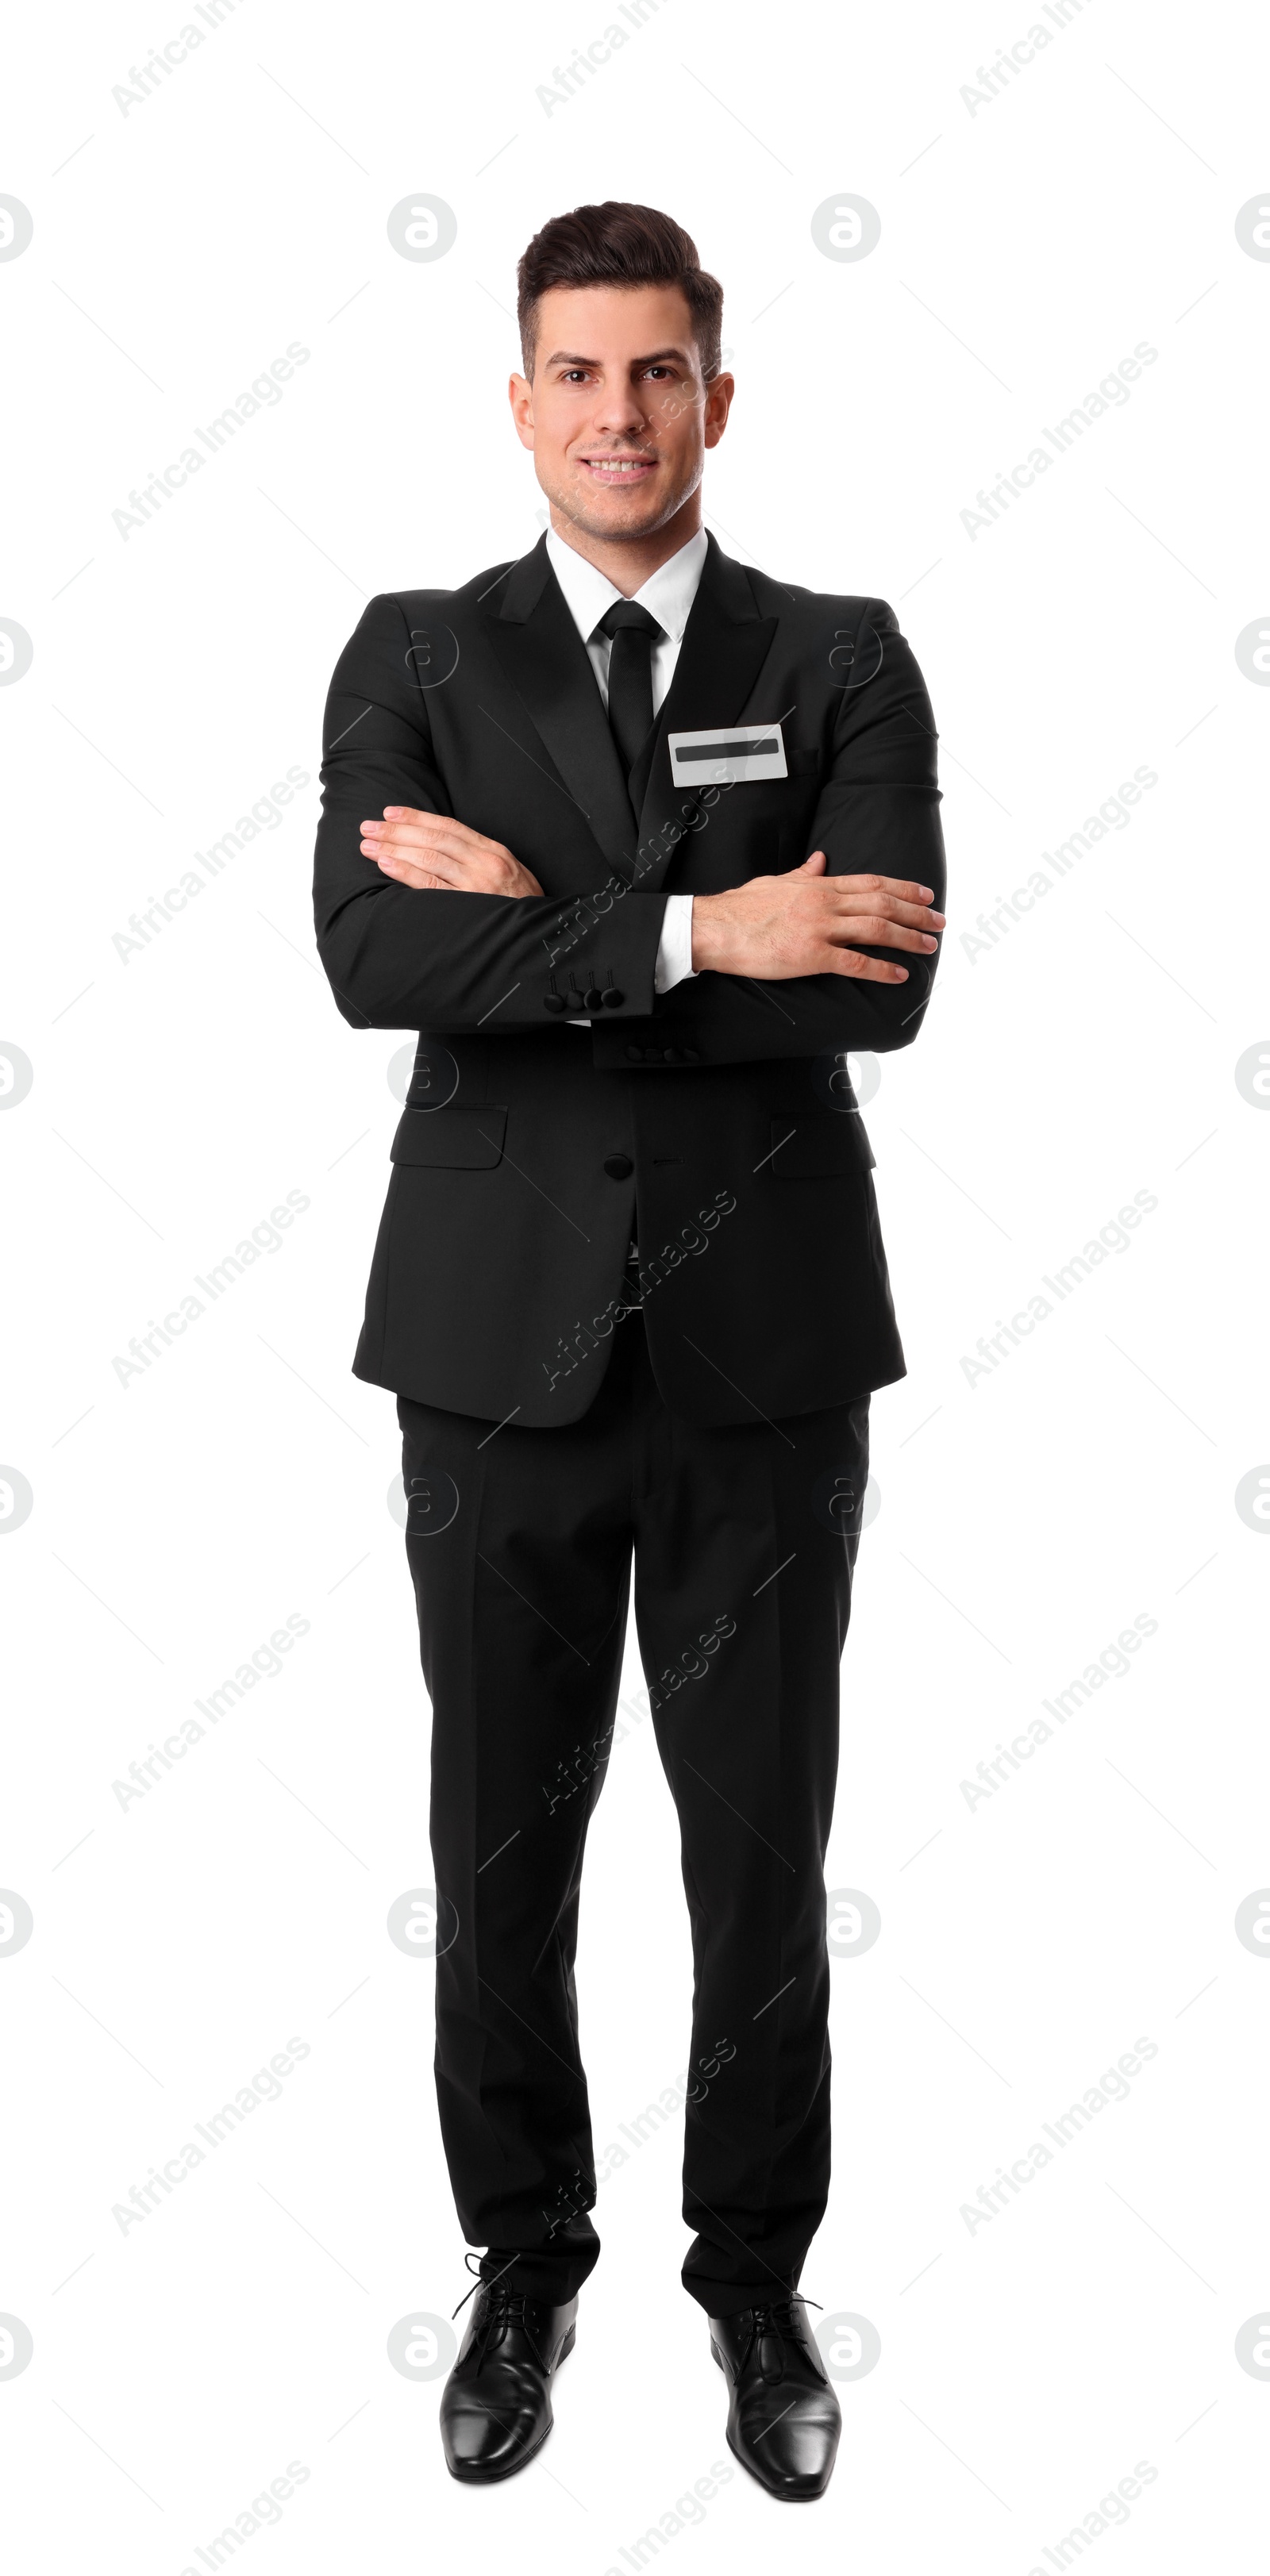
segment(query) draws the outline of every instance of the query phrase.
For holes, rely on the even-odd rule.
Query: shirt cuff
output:
[[[678,894],[667,897],[654,972],[654,991],[660,994],[700,971],[692,968],[692,895]]]

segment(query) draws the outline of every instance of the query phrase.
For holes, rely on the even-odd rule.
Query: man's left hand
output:
[[[366,820],[362,825],[361,853],[374,860],[385,873],[412,889],[440,888],[513,897],[540,896],[544,891],[535,877],[505,847],[451,818],[404,807],[385,807],[382,821]]]

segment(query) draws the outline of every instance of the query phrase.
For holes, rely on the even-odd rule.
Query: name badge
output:
[[[764,726],[745,726],[693,732],[671,733],[668,737],[673,782],[679,786],[698,786],[786,778],[788,772],[780,722]]]

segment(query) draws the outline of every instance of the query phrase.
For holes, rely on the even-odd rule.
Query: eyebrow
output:
[[[688,352],[680,346],[670,346],[639,356],[630,362],[633,367],[643,367],[653,363],[673,358],[691,367],[692,362]],[[558,364],[597,367],[601,362],[593,357],[561,350],[554,352],[542,362],[546,366],[553,366]]]

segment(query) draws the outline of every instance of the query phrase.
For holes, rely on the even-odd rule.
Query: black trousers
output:
[[[825,2208],[830,2172],[829,1983],[823,1869],[837,1770],[839,1673],[867,1465],[868,1398],[778,1422],[700,1430],[668,1411],[654,1381],[638,1313],[618,1325],[608,1370],[590,1410],[567,1428],[517,1430],[399,1398],[410,1559],[433,1722],[431,1836],[438,1900],[436,2076],[442,2134],[461,2227],[527,2295],[561,2301],[573,2295],[598,2259],[592,2138],[579,2042],[574,1966],[584,1839],[613,1741],[632,1559],[638,1639],[663,1767],[678,1811],[694,1966],[682,2210],[695,2235],[683,2268],[684,2286],[714,2315],[789,2294]],[[683,2035],[667,2042],[682,2066]]]

